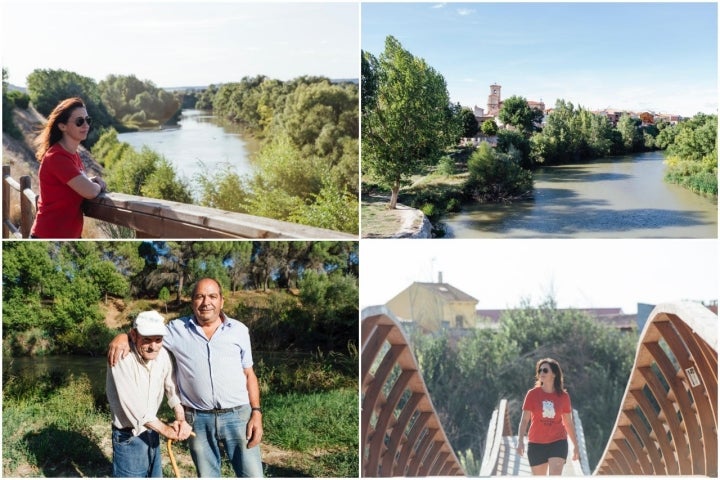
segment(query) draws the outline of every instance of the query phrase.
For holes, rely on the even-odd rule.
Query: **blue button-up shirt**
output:
[[[208,410],[218,408],[228,408],[249,404],[246,377],[243,370],[253,366],[249,330],[243,323],[223,315],[221,324],[209,340],[193,317],[179,318],[168,323],[169,334],[164,337],[164,346],[173,353],[176,360],[176,376],[179,395],[183,405],[200,410]]]

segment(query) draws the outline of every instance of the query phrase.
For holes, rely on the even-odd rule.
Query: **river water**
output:
[[[93,357],[70,355],[52,355],[36,357],[18,357],[2,356],[3,385],[13,377],[22,377],[26,379],[35,379],[45,375],[59,376],[63,378],[87,376],[92,386],[93,394],[97,397],[104,397],[107,361],[105,356]],[[261,374],[264,365],[273,370],[291,365],[309,357],[311,354],[286,352],[272,352],[256,350],[253,355],[256,366],[256,374]]]
[[[197,175],[204,172],[211,174],[224,170],[229,165],[239,175],[251,174],[254,170],[251,157],[257,150],[256,143],[242,136],[240,127],[221,120],[207,112],[196,110],[183,110],[178,128],[167,128],[159,130],[151,130],[119,134],[118,139],[129,144],[139,151],[144,145],[163,155],[175,168],[178,175],[188,180],[194,193],[198,190],[192,186],[196,184]]]
[[[463,238],[553,238],[718,238],[717,201],[691,192],[681,187],[663,182],[665,168],[663,152],[649,152],[640,154],[605,159],[579,164],[545,167],[534,172],[535,187],[534,198],[509,204],[464,205],[462,212],[448,215],[442,222],[446,225],[448,237]]]

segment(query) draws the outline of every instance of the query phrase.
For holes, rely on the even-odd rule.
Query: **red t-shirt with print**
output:
[[[81,208],[84,198],[67,185],[70,180],[84,173],[84,168],[80,157],[77,153],[73,154],[64,149],[58,142],[48,149],[42,160],[38,175],[40,187],[40,194],[37,213],[32,229],[31,234],[39,238],[81,238],[83,226],[83,214]]]
[[[565,392],[559,394],[555,392],[549,393],[544,392],[541,387],[536,387],[528,391],[525,398],[522,409],[524,411],[529,411],[531,415],[531,423],[528,435],[528,442],[544,444],[566,439],[567,435],[565,427],[562,421],[562,414],[571,413],[571,404],[569,395]]]

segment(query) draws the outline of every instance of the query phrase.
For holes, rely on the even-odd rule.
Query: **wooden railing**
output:
[[[361,358],[362,380],[361,446],[362,450],[362,477],[446,476],[464,475],[463,469],[444,432],[443,428],[435,411],[407,339],[390,311],[384,305],[362,309],[362,354]]]
[[[717,315],[698,303],[682,303],[658,305],[651,314],[642,332],[631,375],[610,440],[594,474],[639,475],[699,475],[718,477],[717,454],[718,390]]]
[[[85,201],[84,210],[86,216],[135,230],[136,238],[165,238],[169,239],[192,238],[238,238],[261,239],[357,239],[357,236],[335,231],[212,208],[117,193],[106,193],[95,199]],[[28,238],[35,213],[36,196],[30,186],[30,177],[21,177],[19,182],[11,178],[9,166],[3,166],[3,238]],[[20,226],[13,225],[10,218],[11,195],[13,191],[20,193]]]

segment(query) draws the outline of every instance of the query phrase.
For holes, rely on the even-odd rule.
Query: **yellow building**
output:
[[[386,306],[402,321],[413,323],[424,332],[434,332],[444,328],[476,328],[476,311],[477,299],[442,281],[442,273],[439,273],[438,283],[431,283],[415,282],[387,302]]]

